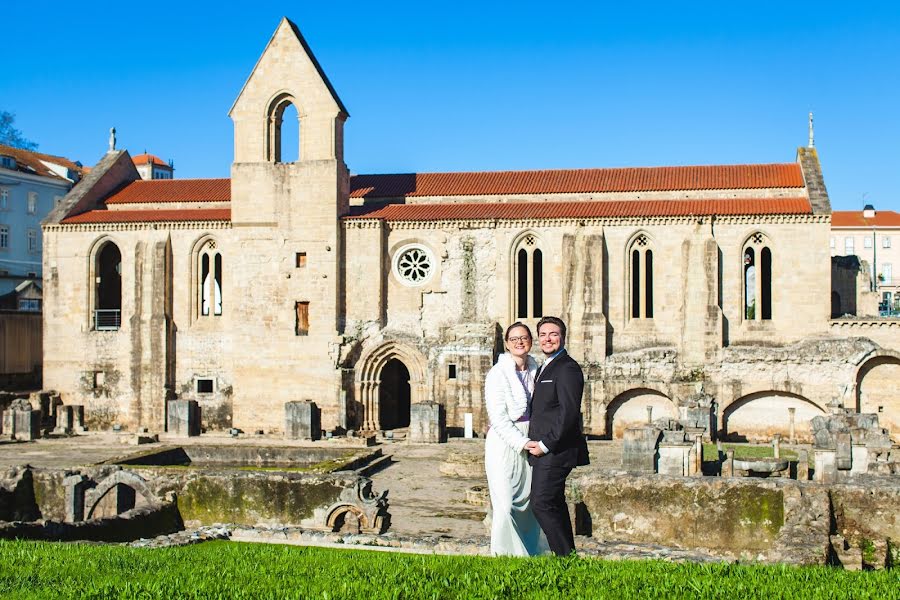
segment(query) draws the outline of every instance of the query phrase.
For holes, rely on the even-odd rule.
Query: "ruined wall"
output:
[[[747,553],[757,554],[773,549],[786,520],[783,491],[778,484],[768,482],[719,479],[707,481],[694,479],[620,476],[616,477],[583,477],[577,480],[578,499],[583,503],[590,517],[591,535],[604,540],[614,540],[730,552],[736,555]]]

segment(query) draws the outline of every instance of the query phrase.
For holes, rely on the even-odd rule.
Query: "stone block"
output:
[[[289,439],[319,440],[321,436],[320,413],[316,404],[308,400],[303,401],[292,401],[285,403],[285,437]]]
[[[837,470],[850,470],[852,465],[851,436],[850,432],[841,431],[835,434],[835,462]]]
[[[651,426],[628,427],[623,433],[623,457],[622,462],[624,470],[651,473],[656,472],[657,458],[657,446],[661,437],[661,431]]]
[[[727,450],[721,467],[721,473],[722,477],[734,477],[734,450]]]
[[[809,477],[809,473],[808,452],[805,450],[798,450],[797,475],[797,480],[802,481],[808,481]]]
[[[412,404],[410,408],[410,422],[408,442],[413,443],[441,443],[446,440],[445,433],[446,425],[444,407],[438,403],[430,402]]]
[[[837,469],[836,464],[835,451],[831,450],[824,450],[816,449],[814,452],[814,463],[815,465],[814,480],[823,483],[834,483],[837,477]]]
[[[860,474],[868,472],[869,454],[868,450],[865,446],[853,444],[851,448],[851,474]]]
[[[37,410],[24,410],[18,409],[13,411],[13,426],[12,435],[16,440],[29,441],[40,438],[41,411]]]
[[[74,432],[74,411],[72,406],[58,406],[56,412],[56,425],[53,431],[54,434],[63,435],[67,435]]]
[[[191,437],[200,435],[200,408],[197,402],[193,400],[173,400],[168,402],[167,430],[169,434],[182,437]]]
[[[73,431],[76,433],[83,433],[86,431],[86,427],[84,425],[84,405],[70,405],[72,410],[73,418]]]
[[[661,443],[658,449],[659,456],[657,469],[660,474],[672,476],[687,476],[688,471],[686,467],[690,462],[689,454],[694,445],[688,443],[676,444],[669,444]]]

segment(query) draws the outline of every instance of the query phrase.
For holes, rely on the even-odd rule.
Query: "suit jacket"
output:
[[[580,365],[563,350],[545,369],[541,370],[533,392],[528,437],[532,440],[543,442],[550,453],[540,457],[528,456],[529,462],[534,465],[541,461],[547,461],[550,465],[569,468],[589,464],[587,447],[582,430],[581,404],[584,385],[584,378]]]

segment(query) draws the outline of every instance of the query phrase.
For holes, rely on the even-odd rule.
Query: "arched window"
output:
[[[267,157],[270,162],[283,163],[294,162],[300,159],[300,119],[299,112],[292,96],[285,93],[276,97],[271,104],[267,119],[268,146],[267,151]]]
[[[653,245],[651,239],[646,234],[642,233],[636,236],[629,247],[629,287],[630,315],[632,319],[650,319],[654,317],[653,272]]]
[[[121,277],[121,252],[114,242],[105,242],[96,254],[94,269],[95,279],[94,308],[94,330],[118,330],[121,325],[122,288]]]
[[[543,316],[543,255],[538,238],[533,234],[527,234],[517,243],[513,254],[515,263],[514,267],[515,313],[515,318],[538,318]]]
[[[222,300],[223,262],[221,253],[217,249],[216,240],[210,239],[203,243],[198,256],[198,303],[200,316],[222,316]]]
[[[764,234],[757,232],[750,236],[743,248],[743,271],[742,275],[743,291],[743,315],[745,320],[770,320],[772,316],[772,255],[768,240]]]

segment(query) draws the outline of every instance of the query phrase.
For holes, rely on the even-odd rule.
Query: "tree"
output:
[[[5,111],[0,111],[0,144],[6,145],[26,150],[36,150],[39,145],[24,137],[22,133],[14,127],[15,118],[15,114]]]

